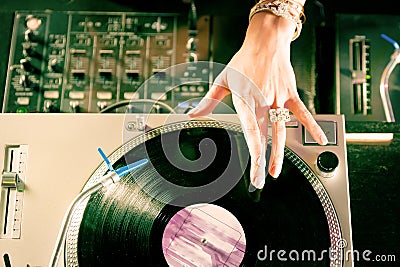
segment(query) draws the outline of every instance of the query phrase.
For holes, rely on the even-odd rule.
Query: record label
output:
[[[169,266],[239,266],[243,259],[245,254],[246,243],[244,231],[241,225],[235,216],[227,210],[217,205],[209,204],[195,204],[187,207],[177,212],[168,223],[165,229],[162,240],[163,254]]]

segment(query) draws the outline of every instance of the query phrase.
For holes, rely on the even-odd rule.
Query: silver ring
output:
[[[290,120],[289,110],[286,108],[278,108],[274,109],[270,109],[269,112],[269,118],[270,122],[281,122],[281,121],[285,122],[289,122]]]

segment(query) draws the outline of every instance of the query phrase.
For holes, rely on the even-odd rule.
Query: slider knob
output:
[[[4,171],[1,176],[1,187],[4,188],[14,188],[18,190],[20,193],[23,189],[24,191],[24,186],[23,182],[19,177],[18,173],[12,172],[6,172]]]
[[[1,177],[1,187],[6,188],[17,188],[17,186],[19,179],[18,174],[14,172],[3,172],[2,176]]]
[[[316,163],[316,169],[318,174],[325,178],[329,178],[334,176],[336,172],[336,170],[339,164],[339,159],[335,153],[329,151],[325,151],[318,155]]]

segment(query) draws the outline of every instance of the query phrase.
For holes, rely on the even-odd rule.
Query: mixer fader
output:
[[[137,99],[146,99],[161,100],[171,105],[175,105],[175,99],[181,99],[179,90],[172,90],[175,81],[164,70],[185,60],[182,56],[185,52],[185,40],[177,42],[178,36],[184,36],[178,20],[179,16],[175,14],[108,12],[64,12],[58,11],[28,12],[18,11],[15,15],[5,94],[2,112],[98,112],[119,101]],[[204,86],[199,86],[192,92],[195,97],[204,95]],[[151,77],[152,82],[158,85],[150,90],[144,82]],[[209,76],[207,70],[204,74],[207,80]]]

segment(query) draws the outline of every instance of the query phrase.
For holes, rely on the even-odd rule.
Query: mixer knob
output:
[[[29,42],[25,42],[23,45],[23,52],[22,52],[24,57],[37,58],[41,60],[42,60],[43,57],[36,51],[34,46]]]
[[[28,30],[25,31],[25,40],[29,42],[36,42],[38,41],[38,37],[36,33],[33,31],[28,29]]]
[[[323,177],[328,178],[333,177],[339,164],[339,160],[337,156],[337,155],[332,152],[328,151],[326,151],[317,156],[316,167],[317,173]]]
[[[31,62],[31,60],[26,58],[24,58],[20,60],[20,65],[21,69],[27,72],[31,72],[33,68]]]
[[[19,81],[20,84],[25,88],[31,88],[29,87],[33,84],[32,83],[29,78],[26,74],[21,74]]]
[[[52,72],[60,73],[62,72],[62,68],[58,63],[58,62],[57,58],[52,58],[54,59],[50,59],[48,63],[48,70]]]
[[[36,17],[32,15],[28,15],[25,20],[26,26],[30,31],[35,31],[39,29],[42,24],[42,20],[41,19]]]
[[[107,109],[108,103],[105,101],[99,101],[97,102],[98,110],[100,111],[104,110],[106,107]]]
[[[70,106],[72,113],[79,113],[81,110],[79,101],[70,101]]]
[[[33,47],[30,44],[23,47],[23,55],[26,57],[31,57],[35,55],[35,51]]]
[[[49,100],[45,100],[44,103],[43,107],[43,111],[46,113],[50,113],[59,112],[58,108],[54,105],[53,101]]]
[[[25,32],[25,39],[26,41],[37,42],[38,40],[37,35],[37,31],[40,27],[42,24],[42,20],[32,15],[28,15],[25,20],[27,29]]]
[[[51,109],[53,105],[51,100],[46,100],[44,103],[44,104],[43,108],[44,112],[51,112]]]
[[[46,112],[51,112],[51,111],[53,108],[53,104],[51,100],[46,100],[45,102],[44,100],[43,107],[43,111]]]

